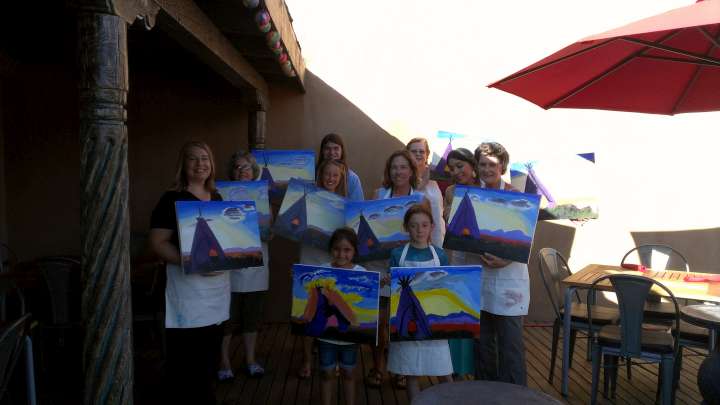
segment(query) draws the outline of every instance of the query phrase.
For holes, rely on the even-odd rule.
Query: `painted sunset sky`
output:
[[[294,265],[292,271],[292,303],[291,316],[298,319],[303,315],[308,299],[308,288],[319,283],[325,286],[329,286],[337,291],[357,316],[358,323],[376,323],[378,318],[379,296],[379,273],[369,271],[340,269],[303,265]]]
[[[216,181],[216,186],[224,201],[244,201],[251,200],[255,202],[259,218],[259,224],[264,237],[269,236],[270,219],[269,188],[267,180],[260,180],[256,181]]]
[[[493,231],[501,230],[507,232],[516,230],[520,231],[530,239],[533,237],[538,215],[539,196],[522,193],[464,186],[456,186],[449,217],[451,222],[465,193],[468,193],[474,209],[480,231],[486,230]]]
[[[423,198],[421,194],[411,196],[379,200],[357,201],[347,201],[345,209],[345,224],[353,229],[357,232],[359,227],[360,217],[360,213],[363,213],[378,240],[384,242],[407,239],[407,234],[403,228],[403,218],[405,213],[410,206],[420,202]]]
[[[344,225],[344,217],[345,199],[338,195],[319,188],[313,184],[296,179],[292,179],[289,183],[278,215],[281,215],[306,193],[307,224],[323,230],[326,233],[331,234],[336,229]]]
[[[261,170],[266,164],[271,174],[274,181],[288,181],[292,178],[296,178],[313,181],[315,174],[315,155],[313,151],[309,150],[253,150],[252,153],[255,158]]]
[[[224,251],[228,252],[234,249],[250,249],[259,251],[261,247],[257,213],[253,201],[232,202],[224,201],[177,201],[176,208],[182,255],[190,255],[198,216],[201,211],[209,226]]]
[[[458,313],[462,311],[479,319],[482,306],[482,266],[445,266],[441,267],[413,268],[409,267],[397,267],[391,268],[391,306],[390,311],[391,323],[397,311],[401,289],[398,278],[410,276],[412,280],[410,285],[425,311],[429,315],[446,316],[450,314]]]

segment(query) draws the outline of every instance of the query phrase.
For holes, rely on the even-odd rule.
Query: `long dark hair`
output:
[[[330,133],[325,135],[321,141],[318,157],[317,165],[318,167],[324,162],[323,149],[327,143],[333,143],[339,145],[341,148],[341,155],[339,160],[346,164],[346,149],[342,138],[340,134],[334,133]]]
[[[348,227],[343,227],[335,230],[331,236],[328,245],[328,252],[331,252],[335,244],[342,240],[344,240],[351,244],[354,250],[354,257],[358,252],[358,240],[357,235],[353,229]]]

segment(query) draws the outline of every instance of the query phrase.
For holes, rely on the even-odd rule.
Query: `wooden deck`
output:
[[[221,384],[218,388],[218,398],[222,404],[320,404],[320,375],[314,372],[310,379],[300,380],[295,376],[301,360],[301,338],[290,334],[288,325],[283,323],[267,324],[262,328],[258,341],[258,358],[266,368],[267,374],[262,379],[250,379],[240,376],[230,383]],[[543,326],[525,326],[526,355],[528,370],[528,385],[561,400],[560,389],[561,361],[558,355],[553,385],[548,382],[550,358],[551,328]],[[616,400],[607,400],[598,395],[599,403],[629,404],[636,405],[654,403],[658,369],[657,365],[633,365],[632,380],[628,382],[624,367],[619,374]],[[363,345],[358,368],[358,384],[356,405],[369,404],[409,404],[405,390],[394,390],[389,381],[385,381],[381,389],[367,387],[361,380],[370,368],[372,361],[369,348]],[[578,338],[575,350],[575,358],[570,374],[569,397],[563,400],[570,404],[588,404],[590,400],[591,372],[590,362],[585,360],[586,340]],[[702,401],[696,383],[697,370],[703,358],[686,350],[680,384],[676,399],[676,404],[697,404]],[[232,344],[233,364],[236,369],[243,369],[241,339],[235,338]],[[424,388],[438,383],[436,378],[425,378],[420,381]],[[341,396],[338,403],[345,403]],[[337,390],[342,397],[342,389]]]

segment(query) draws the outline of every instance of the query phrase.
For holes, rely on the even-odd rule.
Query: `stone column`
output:
[[[130,289],[129,227],[126,104],[128,89],[127,24],[120,16],[80,10],[77,15],[78,29],[81,166],[81,218],[82,316],[85,333],[83,356],[85,391],[84,404],[133,404],[133,390],[132,323]]]

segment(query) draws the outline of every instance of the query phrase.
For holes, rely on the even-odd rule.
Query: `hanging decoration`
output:
[[[246,8],[251,9],[257,8],[259,4],[259,0],[243,0],[243,4]]]
[[[296,76],[296,73],[283,45],[280,34],[273,26],[270,15],[265,9],[260,9],[255,15],[254,19],[259,30],[267,35],[265,35],[266,44],[276,57],[282,71],[286,76],[291,77]],[[259,0],[243,0],[243,4],[248,8],[252,9],[259,5]]]

